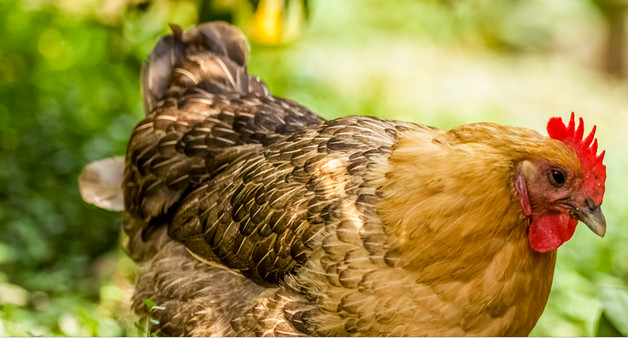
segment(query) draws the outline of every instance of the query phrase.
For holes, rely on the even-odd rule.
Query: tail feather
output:
[[[172,34],[164,36],[157,44],[151,53],[142,70],[142,79],[145,109],[147,114],[153,111],[159,101],[169,96],[179,96],[188,89],[196,87],[212,94],[228,94],[245,95],[252,92],[269,95],[265,85],[261,80],[248,74],[246,68],[248,56],[250,49],[247,39],[240,30],[224,22],[212,22],[193,27],[184,33],[179,26],[171,25]]]
[[[157,233],[167,226],[181,207],[182,200],[188,198],[193,191],[233,166],[239,158],[256,154],[263,146],[303,128],[320,124],[323,119],[298,103],[271,95],[262,81],[247,73],[248,43],[245,37],[238,29],[223,22],[212,22],[193,27],[186,32],[177,26],[172,26],[172,33],[162,38],[151,53],[142,71],[146,116],[135,128],[128,145],[125,161],[124,179],[121,185],[123,191],[125,212],[124,229],[128,236],[126,246],[130,256],[136,260],[143,261],[153,256],[161,244]]]

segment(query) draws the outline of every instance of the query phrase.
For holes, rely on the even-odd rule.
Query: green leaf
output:
[[[156,303],[149,299],[145,299],[144,302],[145,305],[150,309],[151,309],[157,306]]]
[[[620,337],[623,335],[609,322],[608,318],[604,312],[603,312],[600,317],[599,321],[598,328],[596,335],[598,337]]]
[[[139,332],[140,333],[145,333],[145,328],[140,323],[136,321],[137,322],[134,322],[135,329],[136,328]]]
[[[600,295],[600,300],[604,307],[604,313],[609,323],[623,335],[628,337],[628,291],[621,289],[604,289]]]

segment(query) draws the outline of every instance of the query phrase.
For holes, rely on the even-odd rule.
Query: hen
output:
[[[141,266],[132,307],[145,318],[150,314],[143,301],[149,299],[164,308],[150,312],[153,331],[161,335],[261,335],[522,336],[528,335],[544,309],[552,283],[557,248],[571,237],[579,219],[601,237],[607,228],[601,209],[606,173],[593,131],[585,139],[582,119],[576,129],[573,113],[567,126],[558,117],[548,120],[548,138],[533,130],[487,123],[468,124],[448,130],[366,116],[352,116],[326,121],[297,103],[271,95],[262,81],[246,72],[249,45],[240,30],[219,22],[200,25],[184,33],[177,27],[158,42],[143,71],[146,118],[136,126],[128,145],[124,173],[124,230],[128,235],[127,251]]]

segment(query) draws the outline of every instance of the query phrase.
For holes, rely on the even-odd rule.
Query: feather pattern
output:
[[[541,254],[530,249],[526,232],[530,223],[517,198],[514,171],[521,162],[544,156],[565,165],[578,160],[562,142],[548,139],[531,130],[485,123],[466,125],[446,131],[422,125],[363,116],[350,116],[327,121],[295,102],[271,95],[262,81],[247,73],[248,43],[240,31],[224,23],[208,23],[184,32],[177,27],[157,44],[142,72],[146,117],[135,127],[126,152],[123,184],[125,247],[131,257],[142,263],[134,297],[134,310],[144,317],[154,316],[152,330],[160,335],[281,336],[313,335],[398,336],[528,335],[541,313],[551,287],[556,251]],[[150,314],[143,303],[147,298],[166,308]]]
[[[315,250],[321,247],[329,254],[344,252],[339,246],[358,245],[367,248],[363,253],[383,262],[383,231],[379,224],[365,225],[363,236],[355,236],[356,227],[362,223],[377,199],[375,188],[367,179],[369,169],[384,162],[399,134],[412,130],[432,130],[419,125],[358,116],[326,121],[292,101],[270,95],[261,81],[246,74],[245,62],[249,47],[239,31],[222,23],[211,23],[183,33],[177,28],[158,43],[143,71],[147,116],[134,130],[127,150],[124,186],[126,212],[124,229],[128,235],[127,250],[132,257],[147,264],[137,286],[135,310],[145,314],[142,298],[150,298],[177,310],[177,320],[189,321],[193,313],[189,306],[171,302],[174,284],[200,283],[201,275],[214,283],[213,271],[239,271],[239,280],[265,287],[256,297],[269,314],[279,318],[272,325],[262,324],[248,316],[259,317],[255,306],[234,319],[229,330],[222,325],[202,334],[263,334],[270,330],[278,334],[314,332],[304,324],[304,304],[311,304],[298,295],[287,302],[289,291],[276,289],[278,284],[301,269]],[[176,261],[175,256],[211,270],[188,276],[185,269],[176,273],[163,259]],[[169,326],[154,328],[164,334],[190,334],[195,331],[176,329],[173,318],[161,321]],[[347,269],[330,276],[331,282],[340,285],[354,284]],[[169,237],[182,242],[196,259],[181,250],[181,244],[170,243]],[[231,308],[240,302],[233,298],[227,305]],[[338,236],[328,236],[337,227]],[[329,265],[326,269],[336,271],[337,267]],[[280,290],[267,297],[269,290]],[[164,267],[164,275],[155,276]],[[208,268],[199,261],[209,262]]]

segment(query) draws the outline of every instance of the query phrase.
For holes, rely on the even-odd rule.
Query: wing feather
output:
[[[269,144],[234,148],[238,156],[228,156],[232,148],[225,148],[222,154],[230,160],[224,170],[208,179],[203,185],[183,199],[180,207],[173,217],[169,232],[170,236],[185,243],[191,251],[207,260],[215,259],[229,268],[240,270],[244,275],[261,284],[275,284],[305,264],[316,243],[320,242],[320,236],[346,219],[365,216],[367,207],[374,203],[374,196],[370,190],[361,187],[368,165],[387,159],[394,138],[385,130],[394,126],[394,122],[368,117],[348,117],[305,128],[280,138]],[[349,215],[345,203],[353,203],[360,215]],[[367,124],[380,126],[366,131],[361,127],[367,119]],[[379,251],[374,239],[369,249]]]
[[[133,132],[127,151],[124,185],[125,205],[125,230],[129,235],[128,251],[135,260],[145,260],[155,253],[159,242],[151,240],[157,230],[167,227],[169,236],[184,243],[191,252],[207,261],[213,261],[240,272],[260,284],[275,284],[304,265],[315,245],[322,243],[325,250],[334,251],[322,238],[328,230],[333,229],[343,220],[369,217],[376,187],[364,184],[370,166],[384,161],[390,153],[398,132],[417,127],[410,124],[361,116],[346,117],[328,122],[295,102],[270,95],[262,82],[246,73],[248,43],[238,30],[224,23],[209,23],[184,33],[175,26],[173,34],[162,39],[151,55],[143,75],[149,111]],[[379,255],[382,237],[363,238],[369,251]]]

